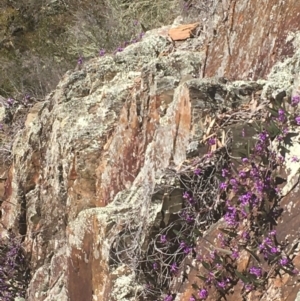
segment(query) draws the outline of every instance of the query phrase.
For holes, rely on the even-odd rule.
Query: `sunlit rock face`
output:
[[[9,229],[24,236],[23,244],[30,262],[31,279],[27,292],[27,301],[78,301],[118,301],[149,300],[141,294],[146,283],[137,274],[135,262],[124,257],[137,255],[147,245],[155,227],[168,222],[172,215],[182,207],[182,197],[159,189],[162,182],[166,185],[173,180],[165,180],[168,169],[178,170],[186,160],[206,153],[208,147],[200,142],[208,128],[203,124],[204,118],[248,104],[253,97],[276,97],[282,92],[291,93],[294,74],[299,72],[298,26],[297,17],[300,10],[298,1],[253,1],[238,0],[229,2],[224,1],[210,10],[200,29],[187,40],[172,41],[168,35],[169,26],[148,32],[140,42],[129,46],[119,53],[89,60],[80,70],[67,72],[57,87],[42,104],[38,103],[29,111],[24,130],[20,131],[13,148],[13,162],[5,186],[1,223],[3,233]],[[268,296],[251,294],[247,300],[295,300],[299,287],[294,277],[275,279],[270,285]],[[283,238],[295,239],[299,228],[297,191],[282,199],[288,209],[277,226]],[[176,300],[188,301],[193,291],[191,284],[196,281],[196,271],[190,270],[187,279],[176,292]],[[229,126],[233,136],[233,149],[237,150],[243,139],[240,134],[241,125]],[[116,241],[126,231],[130,232],[130,238],[116,258]],[[242,300],[238,287],[227,300]],[[209,239],[214,239],[216,224],[206,233]],[[133,237],[139,243],[135,250],[130,249]],[[289,186],[296,178],[294,173],[289,179]],[[287,166],[287,173],[295,170]],[[249,258],[244,254],[243,259],[246,263]],[[254,135],[249,127],[248,136]]]

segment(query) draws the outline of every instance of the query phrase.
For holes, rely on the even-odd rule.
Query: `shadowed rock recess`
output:
[[[84,64],[80,70],[67,72],[53,92],[41,103],[36,104],[28,114],[24,129],[19,132],[13,147],[13,162],[8,173],[1,205],[1,232],[3,237],[11,232],[24,238],[22,242],[30,270],[30,276],[25,301],[106,301],[165,300],[188,301],[192,295],[198,296],[193,284],[202,282],[197,276],[202,269],[191,253],[185,258],[177,256],[179,272],[173,274],[162,269],[160,277],[154,277],[149,263],[155,248],[152,242],[159,232],[179,219],[178,214],[183,207],[184,179],[180,176],[193,160],[200,160],[208,152],[209,126],[217,130],[223,142],[214,153],[209,166],[204,164],[204,170],[217,168],[230,155],[239,157],[239,151],[256,132],[241,118],[234,118],[242,108],[257,100],[258,105],[267,101],[288,99],[298,88],[298,76],[300,69],[299,1],[228,0],[212,5],[204,21],[186,38],[176,41],[168,37],[169,26],[147,32],[141,41],[125,48],[123,52],[92,59]],[[276,228],[279,238],[292,244],[299,238],[299,204],[298,171],[300,163],[294,162],[280,172],[288,180],[283,185],[283,196],[280,205],[284,210]],[[300,300],[298,276],[286,274],[269,279],[265,291],[242,295],[239,282],[226,297],[211,293],[207,300]],[[224,223],[222,205],[209,213],[199,229],[207,240],[200,240],[196,247],[205,251],[216,238],[218,228]],[[299,155],[298,140],[289,147],[289,156]],[[248,266],[249,253],[241,254],[239,266]],[[295,247],[293,260],[295,267],[300,269],[300,255]],[[216,128],[212,121],[221,116],[229,120]],[[220,183],[217,178],[209,184],[218,189]],[[218,198],[219,194],[211,187],[210,197]],[[172,27],[174,33],[179,25],[177,21]],[[242,129],[246,131],[245,138],[240,134]],[[181,25],[188,23],[182,19]]]

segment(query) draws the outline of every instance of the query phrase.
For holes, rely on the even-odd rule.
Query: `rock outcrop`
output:
[[[300,72],[300,57],[297,15],[300,11],[300,4],[296,1],[252,1],[234,0],[217,5],[191,39],[175,42],[168,36],[169,26],[148,32],[140,42],[129,46],[119,53],[89,60],[80,70],[67,72],[57,87],[45,100],[31,108],[24,129],[20,131],[13,148],[13,162],[7,178],[2,206],[1,230],[3,234],[11,231],[24,237],[23,245],[30,264],[31,278],[27,291],[27,301],[80,301],[117,301],[150,300],[144,292],[147,284],[139,264],[153,234],[162,224],[167,225],[182,206],[182,190],[168,172],[179,171],[186,161],[204,155],[207,150],[207,143],[201,143],[208,131],[207,119],[225,113],[231,114],[252,100],[281,99],[292,95],[294,75]],[[277,229],[282,241],[288,237],[291,242],[298,238],[298,189],[290,190],[297,185],[299,162],[287,167],[288,182],[282,204],[286,208]],[[273,280],[264,295],[249,294],[246,300],[295,300],[300,287],[295,277],[286,275]],[[180,277],[161,293],[162,298],[169,293],[175,294],[177,301],[189,300],[197,273],[192,269],[179,287]],[[239,122],[233,122],[224,128],[232,130],[233,150],[238,150],[241,140]],[[224,221],[220,219],[207,226],[207,240],[214,240],[216,227]],[[237,288],[227,300],[243,300]],[[299,153],[296,141],[289,156]],[[296,251],[294,263],[300,269],[299,256]],[[246,137],[253,135],[249,127]]]

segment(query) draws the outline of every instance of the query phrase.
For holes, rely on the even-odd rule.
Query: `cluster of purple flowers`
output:
[[[298,106],[298,105],[300,102],[300,96],[298,95],[294,95],[291,100],[291,105],[294,106]]]
[[[22,251],[20,241],[11,235],[8,240],[4,239],[0,239],[0,299],[4,301],[8,301],[13,300],[17,297],[24,297],[29,279],[26,275],[26,265],[25,258]]]
[[[258,135],[256,144],[249,154],[242,158],[240,166],[236,167],[230,160],[225,163],[218,172],[221,179],[218,189],[224,214],[225,229],[217,235],[216,248],[211,250],[208,254],[198,254],[195,245],[196,238],[194,234],[202,231],[193,228],[201,215],[202,205],[199,195],[199,187],[193,186],[183,192],[184,207],[179,214],[181,231],[162,231],[157,240],[164,252],[172,250],[176,256],[168,258],[167,262],[155,262],[151,264],[153,270],[159,272],[159,267],[166,266],[170,278],[178,274],[181,260],[191,253],[203,265],[205,272],[198,277],[203,280],[203,287],[197,287],[197,292],[190,297],[190,301],[206,300],[208,296],[208,289],[213,288],[224,295],[238,282],[242,283],[245,293],[265,286],[265,278],[269,271],[267,265],[271,263],[278,270],[290,271],[294,272],[294,266],[291,258],[284,253],[284,247],[278,244],[276,237],[276,230],[270,230],[270,220],[275,220],[280,216],[279,199],[279,190],[276,186],[274,167],[284,163],[285,159],[269,149],[275,134],[269,130],[267,121],[264,128]],[[272,117],[272,122],[277,122],[281,131],[277,136],[283,139],[289,132],[289,128],[284,125],[292,120],[291,125],[300,125],[300,117],[285,112],[283,108],[274,109],[276,118]],[[261,260],[265,260],[265,265],[251,261],[250,267],[241,272],[236,272],[237,261],[243,251],[252,249],[253,258],[259,256]],[[193,185],[200,185],[198,179],[205,177],[206,171],[198,166],[194,166],[190,175]],[[291,106],[296,107],[300,102],[300,97],[296,96],[291,99]],[[208,146],[215,145],[217,137],[213,136],[208,141]],[[163,299],[169,301],[174,300],[174,295],[170,294]],[[296,163],[300,160],[297,156],[293,156],[289,159]],[[208,159],[216,155],[212,151],[204,158]]]
[[[249,269],[249,273],[256,276],[258,278],[260,278],[262,275],[262,269],[260,267],[256,267],[254,266]]]
[[[270,258],[274,257],[274,255],[278,255],[281,251],[279,247],[277,246],[276,245],[274,241],[273,236],[276,236],[271,232],[270,232],[267,237],[265,237],[259,246],[259,249],[262,254],[263,254],[265,259],[267,260]]]
[[[285,161],[283,156],[278,157],[276,153],[269,150],[271,139],[267,129],[265,129],[258,134],[258,140],[252,152],[252,156],[242,158],[242,162],[237,178],[231,178],[232,173],[230,165],[220,171],[223,179],[219,186],[220,193],[233,191],[234,198],[226,201],[226,208],[224,219],[227,226],[231,231],[218,234],[218,240],[222,248],[229,248],[231,251],[231,257],[233,261],[240,257],[240,253],[237,241],[238,241],[246,246],[253,242],[250,232],[258,234],[256,240],[261,242],[257,245],[257,252],[262,255],[266,262],[273,262],[277,259],[277,269],[283,268],[286,270],[295,271],[292,261],[288,256],[284,255],[282,247],[277,243],[276,236],[276,230],[271,230],[264,236],[267,226],[263,217],[269,215],[276,220],[280,213],[280,209],[275,206],[268,211],[263,212],[265,208],[264,204],[268,202],[273,202],[270,196],[274,194],[278,196],[279,190],[276,186],[272,176],[273,167],[277,164],[281,165]],[[201,278],[205,279],[205,284],[210,286],[213,285],[218,290],[225,291],[235,277],[239,279],[239,274],[232,274],[226,277],[226,264],[220,264],[220,262],[225,262],[225,259],[220,260],[220,256],[224,258],[229,255],[216,255],[215,251],[210,253],[209,259],[205,256],[197,257],[205,266],[211,270]],[[243,271],[240,280],[248,279],[243,286],[246,292],[253,290],[264,282],[258,282],[257,279],[263,278],[265,274],[260,266],[251,266],[248,271]],[[296,125],[300,125],[300,116],[287,115],[283,108],[278,108],[276,121],[280,124],[281,133],[277,134],[278,140],[282,141],[285,136],[289,133],[289,128],[282,126],[294,117]],[[291,99],[291,105],[295,107],[300,103],[300,97],[297,95]],[[202,300],[206,299],[208,295],[206,288],[202,289],[206,292],[201,296],[199,290],[199,298]],[[258,158],[262,157],[269,158],[266,165]],[[297,156],[292,156],[290,161],[297,162],[300,160]],[[193,295],[189,301],[198,300]],[[220,275],[226,278],[220,279]]]
[[[227,208],[226,213],[224,217],[225,221],[229,227],[236,227],[238,223],[238,211],[236,207],[234,206],[230,206],[230,204]]]

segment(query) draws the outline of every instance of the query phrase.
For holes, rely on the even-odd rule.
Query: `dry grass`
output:
[[[172,23],[173,19],[179,14],[179,6],[178,1],[174,0],[169,1],[161,0],[149,1],[151,0],[133,1],[111,0],[97,0],[92,3],[89,1],[80,2],[76,1],[70,1],[69,8],[73,15],[73,22],[68,27],[68,50],[70,54],[81,54],[88,57],[93,56],[102,48],[111,51],[122,44],[123,42],[133,40],[139,33],[149,29],[155,28]],[[77,9],[74,7],[80,7]]]

